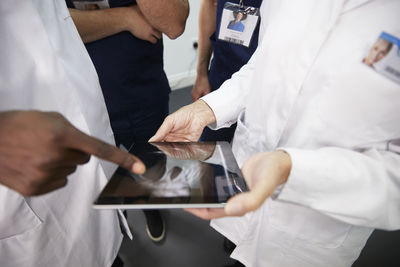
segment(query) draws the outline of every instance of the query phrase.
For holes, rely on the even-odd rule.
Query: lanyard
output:
[[[240,0],[238,6],[238,11],[244,14],[247,14],[252,11],[252,8],[250,7],[246,7],[245,9],[244,2],[243,0]]]
[[[240,0],[239,3],[239,7],[240,9],[244,9],[244,5],[243,0]]]

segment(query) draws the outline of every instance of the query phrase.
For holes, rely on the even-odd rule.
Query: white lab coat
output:
[[[0,110],[23,109],[34,109],[46,111],[57,111],[61,113],[78,128],[109,143],[114,143],[105,105],[95,70],[74,25],[63,0],[51,0],[47,1],[37,0],[0,0]],[[67,187],[42,196],[25,198],[4,186],[0,186],[0,267],[36,266],[40,267],[55,266],[110,266],[117,255],[122,239],[118,216],[115,211],[100,211],[92,209],[92,202],[105,184],[114,166],[100,161],[93,156],[89,163],[78,168],[74,174],[69,176]]]
[[[240,166],[254,153],[282,148],[290,154],[293,165],[288,181],[274,200],[268,199],[259,210],[240,218],[226,218],[213,221],[211,225],[238,245],[231,256],[250,266],[350,266],[358,256],[373,228],[394,229],[400,228],[400,131],[400,85],[376,72],[361,62],[382,31],[400,37],[400,1],[394,0],[368,1],[330,1],[308,0],[303,1],[265,0],[261,8],[260,46],[248,63],[219,89],[203,98],[214,111],[217,121],[213,128],[229,126],[232,122],[239,121],[233,143],[233,149]]]

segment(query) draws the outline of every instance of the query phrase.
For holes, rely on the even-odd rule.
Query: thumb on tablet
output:
[[[66,145],[71,148],[93,155],[105,160],[115,163],[124,168],[134,173],[141,174],[145,172],[145,166],[140,159],[133,155],[127,152],[125,152],[116,147],[98,139],[85,134],[72,126],[70,133],[66,135]]]

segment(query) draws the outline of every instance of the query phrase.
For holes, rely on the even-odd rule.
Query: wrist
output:
[[[133,7],[120,7],[118,8],[107,9],[113,11],[112,17],[113,16],[115,24],[116,27],[119,32],[126,31],[131,31],[132,17],[136,16]]]
[[[208,72],[209,62],[203,62],[200,60],[197,66],[197,67],[196,71],[198,76],[208,76]]]
[[[216,122],[216,118],[214,113],[213,111],[207,103],[203,100],[200,99],[193,103],[193,104],[195,107],[195,114],[201,114],[203,120],[205,124],[204,126],[211,124]]]
[[[208,71],[197,71],[196,79],[203,79],[207,78],[208,80]]]
[[[290,155],[285,151],[283,150],[278,150],[273,153],[276,155],[278,163],[277,165],[279,169],[280,175],[281,173],[280,178],[282,178],[278,182],[279,185],[286,183],[288,180],[292,166],[292,163]]]

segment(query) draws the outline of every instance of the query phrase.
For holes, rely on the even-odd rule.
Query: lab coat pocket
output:
[[[40,226],[42,222],[28,205],[24,198],[17,193],[0,185],[0,217],[1,215],[0,224],[0,245],[2,245],[9,240],[23,235]]]
[[[269,201],[269,222],[272,227],[277,230],[283,232],[292,239],[292,244],[298,243],[301,246],[308,246],[306,245],[316,246],[324,248],[336,248],[342,245],[352,227],[348,224],[341,222],[309,208],[289,203],[277,201]]]

